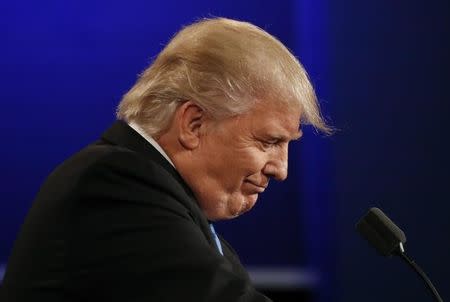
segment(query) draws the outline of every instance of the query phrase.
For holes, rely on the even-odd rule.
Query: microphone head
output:
[[[365,216],[360,219],[356,226],[357,231],[372,245],[373,245],[380,254],[384,256],[392,256],[392,254],[398,250],[401,242],[403,245],[406,241],[406,237],[403,231],[398,227],[378,208],[371,208]]]

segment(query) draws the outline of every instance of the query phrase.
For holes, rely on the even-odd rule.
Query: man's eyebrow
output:
[[[300,128],[299,131],[295,134],[292,136],[290,136],[282,134],[283,135],[275,134],[269,134],[269,137],[272,137],[270,138],[282,141],[295,141],[300,139],[303,135],[303,132]]]
[[[273,137],[279,140],[286,141],[296,141],[300,139],[303,135],[303,134],[302,130],[299,130],[298,132],[291,137],[283,135],[274,135]]]

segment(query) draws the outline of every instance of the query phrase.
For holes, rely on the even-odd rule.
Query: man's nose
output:
[[[286,179],[288,175],[288,153],[287,146],[281,150],[270,159],[267,163],[264,168],[264,174],[275,179],[279,181],[282,181]]]

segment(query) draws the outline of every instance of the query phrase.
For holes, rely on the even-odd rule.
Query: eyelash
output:
[[[279,141],[277,140],[272,142],[266,141],[262,141],[262,145],[266,148],[273,147],[273,146],[277,146],[279,145]]]

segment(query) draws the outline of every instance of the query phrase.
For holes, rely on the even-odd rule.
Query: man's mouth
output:
[[[255,191],[255,193],[263,193],[265,190],[267,186],[267,184],[258,184],[251,181],[247,181],[249,180],[245,181],[250,184],[251,184]]]

